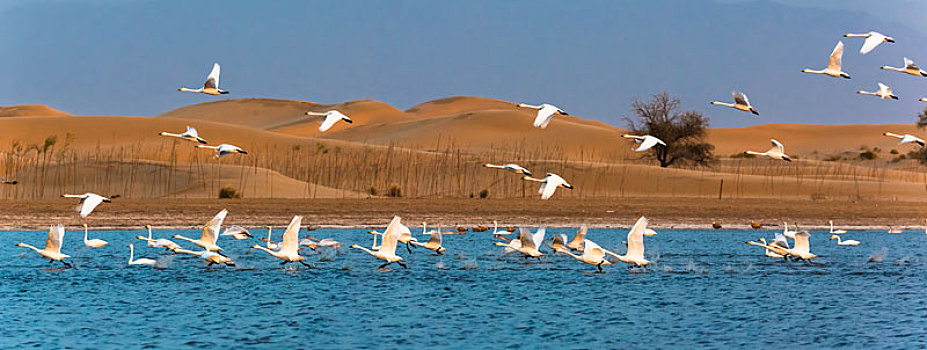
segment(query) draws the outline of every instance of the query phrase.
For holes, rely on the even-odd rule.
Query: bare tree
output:
[[[923,128],[927,127],[927,106],[923,111],[918,114],[918,120],[916,124],[919,128]]]
[[[680,103],[679,98],[670,96],[665,91],[653,96],[650,102],[644,102],[637,100],[632,100],[631,109],[634,116],[625,118],[630,132],[638,134],[648,134],[664,141],[666,146],[655,146],[648,151],[647,156],[657,159],[662,167],[667,167],[674,164],[691,164],[705,166],[710,166],[716,159],[713,154],[714,146],[704,141],[705,134],[709,124],[709,119],[696,111],[676,111]]]

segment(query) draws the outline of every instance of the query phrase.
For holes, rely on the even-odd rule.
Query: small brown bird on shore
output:
[[[755,221],[752,221],[751,223],[751,227],[754,229],[759,229],[763,226],[761,224]]]
[[[715,229],[721,229],[722,227],[722,225],[718,222],[716,221],[712,223],[712,227]]]

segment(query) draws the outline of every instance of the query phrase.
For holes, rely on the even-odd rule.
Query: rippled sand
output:
[[[377,270],[379,262],[359,251],[342,248],[337,254],[306,254],[317,269],[309,270],[297,265],[282,268],[274,257],[247,248],[256,241],[234,241],[222,236],[219,243],[238,264],[236,268],[216,267],[208,269],[197,257],[165,254],[131,238],[140,232],[109,231],[90,234],[112,242],[107,248],[83,248],[81,232],[68,232],[63,251],[71,255],[76,268],[62,269],[13,244],[20,241],[42,245],[46,232],[16,232],[0,234],[0,324],[4,324],[2,347],[152,348],[219,347],[434,348],[511,348],[537,346],[544,348],[650,348],[791,347],[810,348],[855,347],[924,348],[927,344],[927,284],[925,278],[927,238],[921,230],[892,236],[881,232],[852,232],[844,236],[864,242],[860,247],[837,247],[825,232],[812,233],[812,251],[822,256],[815,266],[799,262],[780,262],[764,257],[761,249],[743,244],[747,240],[772,236],[772,231],[701,231],[661,230],[659,235],[646,238],[647,256],[655,262],[650,268],[630,270],[621,265],[605,266],[605,274],[567,257],[547,255],[538,264],[513,256],[501,257],[488,232],[445,237],[446,256],[432,256],[420,248],[410,255],[400,248],[411,269]],[[319,230],[312,235],[368,246],[371,240],[364,230]],[[623,230],[592,229],[588,238],[620,252]],[[163,269],[125,266],[129,241],[136,244],[136,257],[157,258]],[[884,249],[883,262],[869,264],[867,260]],[[155,231],[155,236],[162,237],[178,232]],[[560,232],[572,234],[573,230],[551,229],[548,234]]]

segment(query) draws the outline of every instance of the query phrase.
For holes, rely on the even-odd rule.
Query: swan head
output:
[[[880,69],[887,69],[888,66],[881,66]]]
[[[17,243],[16,246],[21,247],[25,246],[25,243],[19,242],[21,243]]]
[[[894,39],[890,37],[886,37],[884,40],[885,42],[894,43],[895,43],[895,40]]]
[[[851,77],[846,73],[841,73],[840,76],[846,79],[851,79]]]
[[[572,190],[575,188],[572,185],[568,184],[564,184],[563,187],[568,189]]]
[[[832,235],[831,237],[830,235],[830,240],[838,239],[840,237],[836,235]]]
[[[178,88],[178,91],[183,91],[183,88]]]
[[[261,247],[258,245],[252,245],[251,248],[253,249],[257,249]]]
[[[804,69],[800,72],[808,73],[809,71],[809,69]],[[714,102],[711,103],[714,104]]]
[[[357,249],[361,247],[356,244],[353,244],[349,247],[352,248]]]
[[[176,239],[180,237],[181,236],[176,234],[171,237]]]
[[[790,157],[786,155],[784,155],[783,154],[782,159],[788,162],[791,162],[792,161]]]
[[[146,238],[140,235],[138,235],[134,237],[137,239],[141,239]]]

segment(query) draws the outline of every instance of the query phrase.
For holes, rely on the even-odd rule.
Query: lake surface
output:
[[[320,230],[311,233],[318,238],[331,237],[345,244],[337,254],[304,252],[318,269],[310,270],[295,264],[282,268],[276,258],[249,248],[256,240],[237,241],[221,236],[219,244],[238,266],[208,268],[197,256],[167,254],[133,238],[142,231],[93,231],[90,236],[110,241],[105,248],[84,248],[81,231],[69,227],[63,250],[76,268],[64,269],[15,244],[20,241],[42,247],[48,232],[10,232],[0,233],[0,348],[42,347],[107,348],[282,348],[535,348],[716,348],[729,347],[772,348],[927,348],[927,237],[922,230],[891,235],[881,232],[852,232],[843,236],[864,242],[859,247],[838,247],[825,232],[812,232],[811,251],[822,256],[815,267],[804,262],[781,262],[763,256],[763,249],[743,244],[747,240],[773,236],[773,231],[737,231],[661,230],[658,236],[645,237],[646,255],[655,263],[647,269],[628,270],[623,263],[605,267],[605,274],[565,256],[546,255],[539,264],[513,256],[502,257],[489,232],[445,237],[446,256],[433,256],[421,248],[410,254],[399,248],[411,269],[378,270],[379,261],[361,251],[345,248],[353,242],[369,247],[372,238],[363,230]],[[620,253],[626,230],[591,229],[588,238]],[[136,257],[158,258],[161,269],[126,265],[129,243],[136,244]],[[198,231],[155,231],[155,238],[180,233],[198,238]],[[547,233],[568,233],[571,237],[575,230],[551,228]],[[869,258],[884,252],[883,262],[867,263]]]

